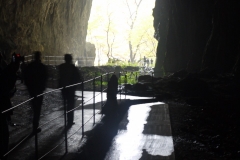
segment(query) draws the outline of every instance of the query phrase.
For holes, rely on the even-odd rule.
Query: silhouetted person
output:
[[[146,62],[148,68],[149,66],[149,59],[146,59]]]
[[[104,107],[103,106],[103,110],[102,113],[105,114],[111,113],[112,111],[116,110],[116,109],[118,105],[117,100],[118,84],[118,79],[116,75],[114,74],[113,74],[110,79],[108,83],[107,94],[107,101]]]
[[[14,94],[16,90],[15,84],[17,79],[17,75],[16,74],[19,68],[20,63],[21,59],[19,54],[15,54],[15,53],[12,55],[12,59],[10,64],[5,68],[4,68],[0,74],[0,110],[1,112],[8,109],[12,107],[10,99]],[[11,111],[3,114],[0,114],[0,126],[1,130],[0,135],[0,158],[2,159],[7,159],[7,157],[2,158],[4,157],[2,156],[8,151],[9,135],[8,124],[7,120],[10,116],[11,113],[12,115],[12,109]]]
[[[5,60],[4,56],[2,52],[0,52],[0,75],[7,66],[7,64]]]
[[[108,83],[107,94],[107,98],[111,100],[113,102],[117,102],[117,97],[116,97],[118,90],[118,79],[116,75],[114,74],[113,74],[110,79]]]
[[[59,87],[63,87],[81,82],[81,76],[78,69],[72,63],[72,56],[69,54],[65,54],[64,59],[65,59],[65,63],[61,64],[59,67]],[[64,101],[64,106],[66,106],[68,112],[74,108],[75,104],[75,92],[77,88],[77,86],[73,86],[73,87],[66,88],[62,90],[62,94]],[[74,124],[74,111],[72,111],[67,114],[67,120],[68,126],[70,126]]]
[[[144,68],[146,64],[146,58],[145,55],[143,59],[144,64]]]
[[[47,69],[45,65],[41,63],[41,52],[37,51],[35,52],[34,53],[35,59],[25,68],[24,75],[24,80],[28,90],[30,96],[35,98],[31,101],[33,112],[33,133],[41,132],[41,128],[38,128],[39,124],[40,115],[41,111],[41,108],[43,100],[43,96],[36,97],[37,95],[42,94],[46,87],[46,84],[48,76]]]
[[[3,66],[5,66],[5,68],[3,69],[5,73],[4,73],[5,75],[3,76],[8,77],[8,82],[9,80],[11,84],[14,84],[13,86],[11,85],[11,90],[9,90],[9,100],[7,105],[9,109],[10,108],[12,107],[10,99],[10,97],[11,99],[16,91],[16,85],[15,87],[16,79],[17,79],[16,76],[18,77],[17,72],[19,68],[19,65],[22,61],[22,56],[21,58],[20,54],[16,54],[15,51],[12,55],[11,63],[8,66],[6,62],[7,61],[3,61]],[[11,117],[13,114],[13,110],[9,111],[7,115],[7,119],[8,125],[15,126],[16,126],[16,124],[12,122]],[[15,69],[17,69],[16,73],[15,70]]]
[[[23,74],[25,69],[27,65],[25,62],[25,58],[23,55],[21,66],[20,64],[21,74],[20,72],[21,83],[25,82],[24,81],[24,75]]]
[[[151,65],[153,65],[153,60],[151,58]]]

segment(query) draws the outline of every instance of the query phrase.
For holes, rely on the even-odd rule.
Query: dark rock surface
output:
[[[199,159],[240,159],[240,149],[239,145],[240,141],[239,137],[240,133],[239,126],[240,103],[239,99],[240,95],[240,87],[239,78],[233,74],[214,74],[214,72],[210,70],[206,70],[196,73],[189,73],[183,70],[162,78],[154,79],[154,91],[157,100],[165,102],[169,104],[170,115],[175,151],[175,158],[180,160],[184,159],[188,160]],[[147,78],[138,78],[143,81]]]
[[[94,63],[96,55],[95,51],[96,51],[95,45],[89,42],[86,42],[85,50],[86,49],[85,55],[83,55],[83,58],[87,57],[86,58],[85,64],[82,65],[87,66],[94,66]],[[81,64],[78,65],[82,66]]]
[[[65,53],[71,53],[75,56],[84,55],[85,41],[87,33],[87,26],[91,8],[92,0],[77,0],[72,1],[60,0],[45,0],[41,1],[31,0],[32,1],[20,0],[16,1],[10,0],[8,1],[4,0],[0,0],[0,45],[5,44],[7,40],[11,40],[15,43],[16,47],[10,49],[16,49],[15,51],[24,55],[32,54],[30,52],[37,50],[42,51],[46,55],[61,55]],[[9,47],[1,48],[0,49],[9,49]],[[15,50],[11,50],[12,52]]]
[[[223,159],[236,160],[240,158],[240,150],[239,145],[240,141],[239,136],[239,109],[237,111],[238,106],[234,104],[228,103],[228,106],[193,106],[180,104],[170,104],[169,106],[171,122],[172,131],[173,135],[174,147],[176,160],[180,160],[184,159],[188,160],[199,159],[213,160],[214,159],[222,160]],[[234,110],[227,107],[230,106],[236,108]]]
[[[239,60],[240,54],[239,50],[240,34],[240,20],[235,16],[240,14],[240,5],[239,1],[209,0],[194,1],[190,0],[175,1],[163,0],[157,0],[153,12],[154,19],[155,37],[159,42],[157,50],[157,58],[155,70],[157,76],[163,76],[164,73],[175,72],[181,69],[186,69],[189,71],[198,71],[205,68],[217,69],[219,71],[235,71],[239,73]]]

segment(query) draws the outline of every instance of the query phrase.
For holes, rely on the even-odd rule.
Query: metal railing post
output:
[[[109,71],[107,74],[107,82],[109,82]]]
[[[82,77],[82,136],[84,136],[84,82],[83,84],[84,81]]]
[[[95,124],[95,81],[96,73],[95,73],[93,81],[93,124]]]
[[[125,89],[124,87],[125,91],[125,100],[126,98],[126,91],[127,79],[127,73],[126,71],[125,78]]]
[[[121,87],[120,92],[120,102],[121,100],[121,93],[122,89],[121,82],[121,72],[119,72],[119,82]]]
[[[154,88],[153,77],[153,71],[152,74],[152,87],[153,99],[154,97],[154,89],[153,86]]]
[[[65,137],[65,153],[69,152],[68,151],[68,147],[67,134],[67,109],[65,97],[63,102],[64,104],[64,129],[65,133],[64,131]],[[63,91],[64,93],[65,88],[64,86]]]
[[[137,75],[137,71],[136,74],[135,80],[137,81],[138,80]]]
[[[35,159],[38,160],[38,133],[36,128],[36,131],[34,127],[33,130],[35,133]],[[36,95],[33,100],[37,98]]]
[[[102,84],[103,80],[102,82],[103,79],[101,74],[101,110],[102,112],[103,100],[103,88]]]

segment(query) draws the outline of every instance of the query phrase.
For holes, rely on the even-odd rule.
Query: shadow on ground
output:
[[[88,137],[86,142],[79,150],[80,154],[74,158],[73,159],[95,160],[97,159],[99,160],[103,160],[105,157],[112,143],[113,138],[117,135],[118,130],[118,126],[121,121],[131,105],[139,104],[144,103],[154,102],[155,100],[151,99],[147,99],[141,100],[142,99],[138,100],[127,100],[121,103],[116,111],[104,116],[99,124],[96,125],[91,131],[86,133],[87,137]]]

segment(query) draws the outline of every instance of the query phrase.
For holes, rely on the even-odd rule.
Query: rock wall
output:
[[[62,55],[65,53],[70,53],[74,55],[74,57],[83,55],[85,48],[85,42],[87,31],[87,26],[91,8],[92,0],[6,0],[0,0],[0,46],[2,50],[15,51],[21,53],[25,55],[31,54],[32,51],[37,50],[42,51],[43,55]],[[10,48],[7,41],[15,42],[16,47]]]
[[[155,37],[158,39],[159,43],[157,50],[157,55],[156,68],[157,76],[163,76],[165,73],[177,71],[181,69],[186,69],[189,71],[198,71],[202,69],[208,68],[216,70],[220,72],[230,72],[239,70],[239,54],[240,56],[239,47],[240,37],[239,33],[240,29],[239,15],[240,7],[240,1],[210,0],[203,0],[199,1],[185,0],[178,1],[174,0],[156,0],[155,7],[153,11],[155,32],[156,31]]]
[[[89,42],[86,42],[86,50],[85,54],[86,58],[85,57],[86,61],[84,62],[86,62],[85,66],[94,66],[95,56],[96,58],[96,51],[95,53],[96,50],[95,45]]]

